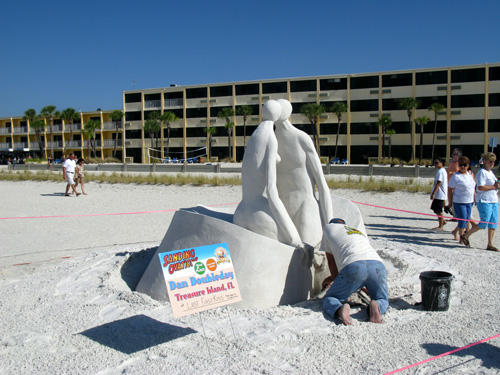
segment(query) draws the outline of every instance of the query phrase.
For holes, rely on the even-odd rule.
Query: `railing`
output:
[[[11,148],[11,144],[7,142],[4,142],[0,143],[0,149],[3,150],[9,149]]]
[[[68,145],[68,147],[81,147],[81,141],[70,141]]]
[[[59,148],[63,147],[63,142],[61,141],[56,141],[52,142],[48,141],[46,147],[49,148],[53,147],[54,148]]]
[[[149,101],[145,101],[145,108],[161,108],[161,100],[147,100]]]
[[[54,133],[56,131],[61,131],[63,130],[63,126],[61,125],[53,125],[52,129],[53,129]],[[47,130],[50,134],[50,125],[47,126]]]
[[[115,123],[113,122],[107,122],[103,123],[103,129],[111,129],[115,130],[116,128]],[[122,129],[122,125],[120,122],[118,125],[118,129],[120,130]]]
[[[70,125],[72,124],[66,124],[65,127],[65,131],[71,131],[71,127],[73,131],[77,131],[81,129],[80,126],[80,124],[76,124]]]
[[[0,134],[10,134],[11,132],[11,128],[0,128]]]
[[[93,141],[87,140],[85,140],[84,143],[84,147],[90,147],[92,148]],[[101,141],[99,140],[94,141],[96,142],[96,147],[101,147]],[[90,141],[90,145],[89,143]]]
[[[15,142],[14,144],[14,148],[17,149],[21,149],[26,148],[28,147],[28,143],[26,142]]]
[[[37,141],[34,141],[30,143],[30,149],[33,150],[38,150],[40,149],[39,145]]]
[[[179,106],[183,106],[183,100],[182,98],[178,98],[176,99],[165,99],[164,102],[164,106],[167,107]]]
[[[27,127],[15,127],[14,129],[14,133],[26,133],[27,131]]]
[[[104,147],[114,147],[115,143],[115,140],[104,140]],[[120,138],[117,143],[117,146],[120,147],[122,146],[122,141]]]

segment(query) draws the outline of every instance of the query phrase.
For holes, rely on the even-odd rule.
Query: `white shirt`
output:
[[[478,172],[476,176],[477,186],[481,186],[494,185],[497,179],[492,171],[488,171],[483,168]],[[476,202],[487,203],[498,203],[498,191],[494,190],[482,191],[478,189],[477,191]]]
[[[433,188],[433,192],[435,187],[439,180],[441,183],[439,189],[435,192],[434,199],[442,200],[446,200],[447,198],[448,186],[448,178],[446,170],[443,167],[438,169],[435,176]]]
[[[471,174],[469,173],[461,174],[460,172],[456,172],[451,178],[449,182],[449,187],[454,189],[453,194],[453,202],[465,204],[474,202],[475,182]]]
[[[66,168],[66,173],[70,172],[74,173],[75,172],[76,162],[75,160],[70,160],[69,158],[67,159],[66,159],[63,165],[63,168]]]
[[[323,238],[321,243],[320,250],[331,253],[334,257],[337,268],[339,272],[348,265],[354,262],[364,260],[375,260],[382,261],[374,248],[370,244],[369,240],[363,233],[344,224],[327,224],[324,228]]]

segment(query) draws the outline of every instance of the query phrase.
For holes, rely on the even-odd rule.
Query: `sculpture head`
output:
[[[277,101],[273,100],[268,100],[267,102],[263,104],[262,110],[263,120],[266,121],[271,121],[275,122],[280,118],[281,112],[282,111],[281,106]]]
[[[279,99],[278,102],[281,106],[281,114],[279,120],[280,121],[284,121],[289,119],[292,113],[292,106],[290,102],[288,100],[284,99]]]

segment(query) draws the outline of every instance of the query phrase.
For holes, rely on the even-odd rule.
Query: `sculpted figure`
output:
[[[289,121],[292,111],[292,106],[288,100],[281,99],[277,101],[281,106],[281,115],[277,121],[275,134],[278,142],[278,153],[281,160],[277,167],[277,187],[279,195],[299,234],[302,241],[312,246],[319,244],[323,234],[323,228],[333,216],[332,202],[329,188],[324,177],[320,160],[310,137],[304,132],[294,127]],[[316,186],[318,190],[319,201],[316,197],[315,191]]]
[[[282,111],[280,104],[274,100],[269,100],[262,107],[263,121],[253,133],[246,148],[242,165],[242,199],[234,214],[233,223],[251,231],[296,247],[301,245],[301,240],[299,234],[278,194],[276,165],[279,161],[278,150],[278,143],[273,128],[274,122],[279,119]]]

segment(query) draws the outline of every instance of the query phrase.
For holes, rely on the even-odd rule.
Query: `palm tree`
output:
[[[144,127],[144,132],[149,134],[151,141],[150,147],[152,148],[153,146],[154,138],[160,130],[161,128],[160,122],[155,118],[150,118],[145,122]],[[157,140],[156,144],[157,142],[158,144],[158,138]]]
[[[385,136],[391,128],[392,126],[392,119],[390,116],[386,115],[382,115],[377,121],[377,125],[381,128],[382,132],[382,158],[384,158],[385,140]],[[390,152],[389,150],[389,154],[390,156]]]
[[[246,124],[248,116],[251,116],[253,111],[251,106],[244,105],[237,108],[237,115],[239,115],[243,116],[243,123],[244,143],[244,149],[246,149]]]
[[[222,108],[222,110],[218,112],[218,118],[223,119],[225,122],[225,127],[227,131],[228,137],[228,155],[230,160],[232,160],[231,145],[231,138],[232,130],[234,126],[234,122],[232,122],[230,118],[234,116],[234,110],[230,107],[224,107],[226,108]]]
[[[113,157],[117,158],[116,157],[117,147],[118,143],[119,129],[119,125],[120,125],[124,115],[122,111],[120,110],[115,110],[110,114],[110,118],[111,118],[115,125],[115,140],[114,144]]]
[[[424,126],[431,120],[428,117],[424,116],[423,117],[419,117],[415,119],[416,124],[420,125],[420,154],[419,152],[420,161],[424,160],[423,159],[423,130]]]
[[[27,121],[30,127],[34,129],[36,134],[37,140],[41,154],[44,159],[46,158],[45,145],[42,139],[42,134],[45,129],[45,123],[41,117],[37,115],[35,109],[29,108],[31,109],[26,110],[23,119]]]
[[[331,108],[331,112],[335,113],[337,117],[338,121],[338,125],[336,138],[335,151],[334,158],[338,157],[337,156],[338,140],[340,131],[340,127],[342,122],[342,113],[347,112],[347,107],[345,103],[343,102],[335,102]]]
[[[93,153],[94,157],[97,157],[96,150],[96,131],[100,126],[100,121],[92,119],[85,123],[84,128],[81,132],[86,136],[88,140],[92,140],[92,145]],[[89,141],[88,144],[87,143],[88,146],[90,142]]]
[[[435,140],[437,128],[437,120],[439,112],[443,111],[445,107],[441,103],[437,102],[435,102],[428,107],[428,110],[434,112],[434,123],[433,140],[432,145],[431,160],[434,161],[434,152]]]
[[[310,103],[303,105],[300,111],[303,115],[307,117],[311,124],[313,129],[313,134],[316,150],[319,156],[319,127],[321,115],[325,113],[325,109],[323,105],[315,103]]]
[[[50,105],[49,105],[42,108],[40,115],[42,117],[49,122],[50,130],[50,148],[52,157],[54,156],[53,147],[54,142],[53,137],[53,121],[54,117],[59,117],[59,112],[56,111],[56,106]]]
[[[179,119],[177,115],[175,113],[168,111],[170,112],[166,112],[162,115],[161,115],[159,119],[163,127],[163,123],[166,123],[167,129],[167,146],[166,157],[170,156],[169,155],[169,146],[170,136],[171,124]]]
[[[61,118],[63,119],[65,123],[69,123],[70,125],[70,134],[69,138],[64,147],[63,152],[64,156],[66,153],[66,151],[70,143],[73,139],[73,122],[78,119],[80,118],[79,112],[78,114],[75,109],[71,108],[67,108],[61,112]]]
[[[416,98],[410,97],[406,98],[400,99],[399,106],[402,109],[406,109],[409,120],[410,129],[411,145],[411,159],[412,161],[415,157],[414,153],[413,136],[413,130],[412,115],[414,110],[418,108],[419,104],[419,103]]]
[[[84,128],[80,130],[81,133],[83,138],[86,139],[87,139],[87,157],[89,157],[91,156],[90,151],[90,146],[93,132],[90,130],[85,126],[84,127]]]
[[[208,152],[207,154],[209,162],[211,158],[212,142],[212,137],[216,132],[216,128],[214,127],[207,127],[203,129],[205,130],[203,131],[207,134],[207,138],[209,146]]]
[[[388,141],[388,148],[389,148],[388,153],[388,157],[390,160],[391,156],[392,137],[392,135],[396,133],[396,130],[394,128],[390,128],[386,130],[386,134],[389,136]]]

